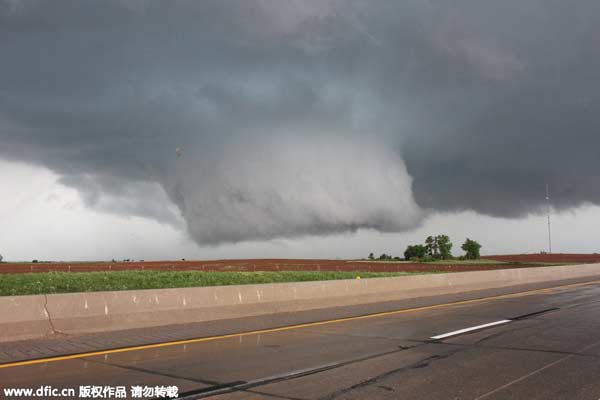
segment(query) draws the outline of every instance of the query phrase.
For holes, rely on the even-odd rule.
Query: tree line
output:
[[[434,236],[428,236],[425,240],[423,244],[408,245],[404,253],[404,260],[419,261],[425,262],[430,261],[454,259],[452,252],[453,243],[447,235],[442,234]],[[466,253],[458,258],[462,260],[472,260],[479,259],[481,246],[477,241],[467,238],[460,248]],[[384,253],[376,260],[400,260],[400,257],[393,257]],[[372,261],[376,259],[373,253],[370,253],[368,258]]]

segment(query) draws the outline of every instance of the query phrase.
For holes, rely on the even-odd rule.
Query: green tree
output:
[[[406,251],[405,249],[404,256],[405,260],[418,259],[425,257],[425,256],[427,252],[425,246],[418,244],[416,245],[411,245],[407,246]]]
[[[439,235],[435,238],[437,245],[437,246],[439,253],[439,258],[444,260],[453,258],[452,257],[451,250],[453,245],[450,239],[447,235]]]
[[[477,242],[468,238],[467,238],[465,242],[462,244],[461,249],[466,252],[465,257],[467,259],[479,259],[480,257],[480,251],[481,245]]]
[[[374,253],[371,252],[368,257],[368,259],[373,260],[374,260]]]
[[[425,239],[425,244],[426,254],[432,258],[437,259],[439,258],[439,250],[437,241],[437,237],[429,236]]]
[[[436,236],[428,236],[425,241],[425,247],[427,256],[433,259],[439,260],[440,259],[451,259],[452,257],[451,250],[453,245],[447,235],[438,235]]]

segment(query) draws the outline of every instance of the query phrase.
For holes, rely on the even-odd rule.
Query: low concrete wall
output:
[[[52,331],[49,321],[49,316],[46,307],[46,296],[40,295],[32,296],[18,296],[0,297],[0,341],[15,340],[22,338],[37,337],[43,336]]]
[[[0,341],[36,338],[58,333],[70,334],[117,330],[222,319],[305,310],[455,293],[525,284],[595,276],[600,277],[600,264],[512,269],[366,279],[210,287],[150,290],[0,297]]]

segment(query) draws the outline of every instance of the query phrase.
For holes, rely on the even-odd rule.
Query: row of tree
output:
[[[453,257],[451,252],[453,245],[450,239],[447,235],[439,235],[435,236],[428,236],[425,240],[424,244],[410,245],[405,249],[404,256],[406,260],[443,260],[452,259]],[[481,246],[479,243],[474,240],[467,238],[465,242],[462,244],[461,248],[466,254],[460,258],[469,259],[479,259]]]
[[[452,252],[453,244],[447,235],[439,235],[435,236],[428,236],[423,244],[408,245],[404,253],[404,260],[425,261],[444,260],[453,259]],[[463,259],[471,260],[480,258],[480,253],[481,245],[474,240],[467,238],[460,248],[466,253],[459,258]],[[368,258],[371,260],[400,260],[400,257],[394,257],[384,253],[376,259],[373,253],[370,253]]]
[[[377,258],[377,260],[386,261],[394,261],[392,260],[398,261],[403,260],[399,257],[390,255],[388,255],[384,253]],[[374,255],[374,253],[370,253],[368,257],[369,260],[374,260],[376,259]]]

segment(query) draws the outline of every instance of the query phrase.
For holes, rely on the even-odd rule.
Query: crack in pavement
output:
[[[600,355],[593,355],[577,352],[573,353],[545,350],[517,348],[485,346],[467,345],[462,345],[440,342],[435,342],[438,344],[463,347],[444,355],[434,355],[406,366],[391,370],[359,383],[336,391],[326,396],[321,397],[319,400],[332,400],[342,395],[357,389],[374,385],[380,387],[379,383],[384,379],[394,375],[403,373],[410,370],[429,367],[432,362],[445,359],[460,352],[468,350],[472,348],[485,348],[505,350],[528,351],[557,354],[562,354],[566,356],[513,381],[477,398],[476,400],[484,398],[515,383],[522,381],[528,377],[540,372],[570,358],[578,356],[600,358]],[[581,349],[584,350],[599,344],[600,342],[596,342]],[[430,344],[426,342],[422,344]]]
[[[497,333],[487,336],[473,344],[458,344],[439,341],[406,339],[381,337],[382,339],[397,340],[404,340],[417,343],[413,346],[400,346],[401,350],[405,350],[412,349],[434,343],[449,346],[457,347],[457,349],[446,354],[438,354],[430,356],[411,364],[395,369],[386,372],[377,376],[348,387],[340,389],[326,396],[320,398],[320,400],[331,400],[351,391],[364,387],[378,384],[382,379],[414,369],[427,368],[433,362],[447,358],[457,353],[475,348],[504,350],[525,351],[565,355],[566,357],[581,356],[587,357],[600,358],[600,355],[596,355],[549,350],[511,347],[481,345],[482,342],[508,333],[524,329],[528,327],[516,327],[510,330]],[[309,372],[296,375],[288,376],[284,379],[265,381],[258,381],[253,383],[252,387],[262,386],[284,380],[291,380],[305,376],[316,374],[347,365],[361,362],[368,360],[363,358],[323,368],[317,368]],[[517,323],[529,319],[540,314],[540,312],[524,315],[514,321]],[[228,392],[241,391],[250,392],[249,387],[245,388],[233,388]],[[344,336],[357,337],[355,335],[332,334],[335,336]],[[387,354],[382,354],[367,358],[369,359],[380,357]],[[318,331],[313,333],[328,335],[332,333],[323,333]],[[541,312],[555,311],[554,309],[551,310],[544,310]],[[399,351],[387,353],[392,354]],[[255,393],[264,394],[257,391]]]
[[[445,359],[465,350],[464,348],[460,348],[446,354],[440,355],[438,354],[424,358],[408,365],[385,372],[374,377],[345,388],[336,391],[326,396],[320,397],[319,400],[332,400],[342,395],[357,389],[378,384],[382,380],[391,376],[415,369],[426,368],[433,362]]]
[[[566,355],[566,356],[547,364],[546,365],[531,372],[509,382],[483,394],[473,400],[478,400],[483,399],[501,391],[515,384],[525,380],[530,377],[539,373],[556,365],[576,356],[575,354]],[[600,340],[589,345],[583,347],[580,351],[582,351],[600,344]]]
[[[370,360],[389,355],[398,353],[419,347],[429,343],[422,343],[412,346],[398,346],[398,349],[370,355],[355,359],[307,369],[298,371],[291,372],[287,374],[259,379],[242,384],[226,389],[220,389],[213,392],[208,392],[192,398],[195,399],[221,394],[237,392],[245,392],[250,391],[247,389],[263,386],[274,383],[282,382],[316,374],[327,371],[364,361]]]
[[[241,392],[253,394],[258,394],[264,396],[269,397],[286,400],[311,400],[309,399],[296,397],[292,397],[281,395],[273,394],[266,392],[257,391],[248,389],[249,390],[241,390]]]
[[[540,349],[536,349],[520,347],[495,346],[483,345],[483,346],[471,344],[459,344],[453,343],[439,342],[435,344],[438,344],[463,347],[486,349],[499,350],[508,350],[517,351],[534,352],[548,354],[569,355],[582,357],[595,358],[600,358],[600,355],[585,353],[564,351],[556,350]]]
[[[181,376],[139,367],[128,366],[87,358],[80,359],[85,361],[98,364],[105,365],[117,368],[146,373],[163,376],[174,379],[179,379],[191,381],[197,383],[215,386],[219,385],[223,385],[223,383],[218,381],[200,379]]]

